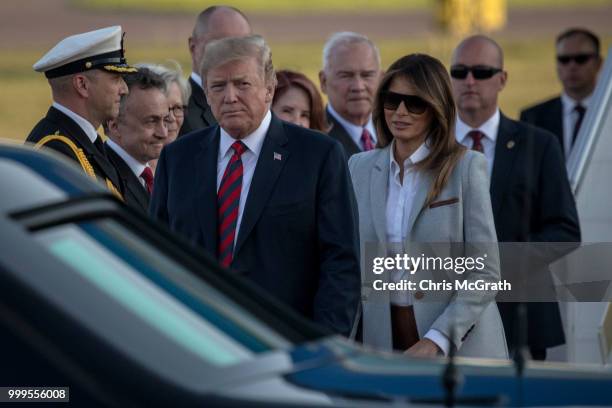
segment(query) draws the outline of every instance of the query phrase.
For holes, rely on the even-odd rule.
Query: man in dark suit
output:
[[[331,125],[328,134],[343,145],[347,158],[356,153],[372,149],[376,144],[376,132],[371,118],[373,101],[376,89],[381,78],[380,57],[378,49],[373,42],[363,35],[351,32],[340,32],[332,35],[325,44],[323,51],[323,68],[319,73],[321,89],[328,97],[328,104],[326,108],[327,119]]]
[[[122,31],[119,25],[68,37],[60,42],[34,65],[35,71],[44,72],[48,79],[52,92],[53,103],[47,114],[32,130],[26,140],[38,147],[45,147],[59,152],[80,164],[84,172],[94,179],[102,181],[111,191],[120,196],[123,189],[122,184],[115,168],[108,159],[104,150],[102,141],[96,130],[101,124],[116,117],[118,113],[120,97],[127,92],[127,87],[122,78],[123,74],[137,71],[125,62],[122,40]]]
[[[206,49],[202,71],[205,78],[207,96],[219,125],[198,131],[177,140],[163,150],[158,163],[150,211],[153,217],[165,223],[217,258],[221,264],[245,276],[305,316],[335,332],[347,335],[351,329],[360,296],[359,254],[356,210],[351,183],[341,147],[337,142],[319,133],[280,121],[269,112],[276,81],[269,48],[260,36],[226,38],[210,43]]]
[[[553,134],[510,119],[500,113],[498,106],[498,95],[505,86],[507,74],[503,69],[503,52],[497,43],[485,36],[474,36],[463,40],[453,52],[451,73],[454,96],[458,109],[456,132],[457,139],[469,148],[483,152],[488,160],[491,183],[491,199],[498,240],[502,242],[580,242],[580,232],[575,204],[566,173],[560,146]],[[565,342],[558,304],[554,302],[527,304],[527,343],[534,359],[546,359],[546,349]],[[509,347],[514,352],[518,338],[517,313],[518,303],[498,303]],[[502,278],[504,278],[504,266],[502,262]]]
[[[520,115],[521,120],[550,131],[556,135],[561,144],[565,158],[568,158],[577,136],[597,82],[598,74],[602,64],[602,58],[600,54],[600,42],[598,37],[589,30],[581,28],[574,28],[561,33],[557,38],[556,43],[557,73],[563,88],[561,95],[526,109]]]
[[[109,138],[105,144],[106,151],[110,160],[116,167],[124,185],[124,199],[126,203],[134,208],[144,212],[148,212],[150,194],[153,186],[153,172],[148,162],[158,158],[168,137],[169,105],[166,94],[166,83],[163,77],[146,68],[140,67],[139,72],[127,75],[124,78],[130,93],[122,96],[118,118],[105,123],[105,129]]]
[[[205,45],[211,41],[227,37],[249,35],[251,31],[250,24],[245,15],[235,8],[226,6],[211,6],[201,12],[198,16],[191,36],[188,41],[192,62],[192,71],[189,80],[192,91],[188,104],[187,114],[178,136],[216,124],[216,120],[205,97],[200,71]]]

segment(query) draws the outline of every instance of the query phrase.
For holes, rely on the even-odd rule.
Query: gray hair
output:
[[[358,33],[346,31],[344,32],[337,32],[332,34],[326,42],[323,48],[323,53],[322,62],[324,71],[328,71],[330,58],[333,52],[339,47],[348,45],[366,43],[374,52],[376,60],[379,67],[381,63],[380,52],[377,46],[366,36]]]
[[[136,64],[136,68],[145,68],[153,72],[162,77],[166,84],[166,88],[169,89],[172,83],[176,83],[178,86],[181,93],[181,100],[183,105],[187,105],[191,94],[191,86],[188,81],[184,78],[182,69],[179,63],[173,60],[169,60],[168,63],[174,67],[170,67],[161,64],[143,63]]]
[[[232,37],[224,38],[210,42],[205,48],[201,66],[199,71],[203,81],[205,83],[207,73],[213,68],[224,64],[231,61],[240,60],[252,57],[257,61],[261,76],[265,81],[266,85],[276,86],[276,77],[272,61],[272,56],[270,48],[262,37],[258,35],[253,35],[244,37]]]

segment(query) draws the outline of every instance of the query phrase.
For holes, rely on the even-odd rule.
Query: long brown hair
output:
[[[292,87],[296,87],[305,91],[309,98],[310,118],[310,129],[315,129],[326,133],[328,127],[325,118],[322,98],[314,83],[303,74],[298,72],[287,70],[281,70],[276,73],[277,79],[277,83],[272,103],[273,106],[280,97]]]
[[[393,138],[385,120],[382,94],[388,90],[393,79],[397,77],[404,78],[412,84],[418,96],[428,102],[432,117],[427,136],[430,153],[427,158],[417,164],[417,169],[429,171],[436,175],[425,204],[428,205],[436,199],[446,184],[455,166],[464,153],[466,148],[456,141],[455,134],[456,108],[453,98],[449,76],[443,64],[438,60],[426,54],[410,54],[399,59],[391,65],[382,79],[376,94],[373,110],[373,121],[377,131],[378,142],[377,147],[385,147],[390,144]]]

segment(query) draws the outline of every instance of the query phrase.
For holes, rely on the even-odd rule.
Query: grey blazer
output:
[[[466,272],[464,277],[470,281],[498,282],[500,278],[499,257],[489,192],[489,180],[486,168],[486,160],[482,154],[468,150],[456,166],[442,192],[431,205],[423,209],[433,178],[428,171],[421,172],[408,221],[408,239],[403,244],[405,249],[428,243],[477,243],[479,252],[486,248],[485,269]],[[389,292],[373,290],[373,282],[377,279],[388,279],[387,274],[375,275],[372,271],[372,256],[386,256],[386,218],[385,214],[390,162],[390,145],[385,148],[357,154],[350,157],[349,166],[358,203],[362,269],[363,343],[385,350],[392,350]],[[496,291],[417,291],[412,296],[419,337],[423,337],[429,329],[435,329],[445,335],[457,349],[457,355],[474,357],[507,358],[508,354],[502,322],[495,302]],[[439,245],[435,247],[440,257],[456,256],[456,246]],[[469,253],[470,249],[461,245],[462,256],[481,256],[475,252]],[[415,272],[425,278],[429,272],[424,270]]]

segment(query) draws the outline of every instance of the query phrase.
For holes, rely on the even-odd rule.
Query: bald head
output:
[[[455,49],[452,56],[451,73],[453,91],[460,118],[475,129],[495,114],[497,110],[498,95],[504,88],[507,78],[507,74],[503,69],[503,52],[500,46],[491,38],[481,35],[477,35],[466,38]]]
[[[478,50],[478,53],[486,57],[489,62],[488,64],[499,68],[503,68],[503,51],[499,45],[492,39],[483,35],[475,35],[467,38],[460,42],[453,52],[452,61],[454,65],[458,55],[470,51]]]
[[[192,35],[189,39],[189,48],[192,58],[192,70],[199,74],[199,69],[204,48],[210,41],[228,37],[237,37],[250,35],[252,31],[248,19],[236,8],[225,6],[211,6],[200,13],[197,18],[193,30]]]

